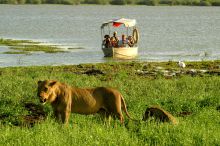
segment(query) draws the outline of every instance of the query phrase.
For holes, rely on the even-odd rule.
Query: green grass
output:
[[[22,44],[26,44],[24,43],[29,44],[34,44],[36,43],[28,40],[18,40],[6,39],[2,39],[1,37],[0,41],[0,45],[14,46]]]
[[[179,69],[175,62],[149,63],[150,62],[136,63],[138,62],[124,63],[90,64],[71,66],[20,67],[8,68],[0,68],[0,145],[20,145],[24,146],[29,145],[91,145],[179,145],[187,146],[192,145],[220,145],[220,112],[216,109],[220,104],[220,78],[218,73],[219,69],[220,61],[209,62],[188,62],[186,69]],[[32,127],[28,127],[22,126],[22,117],[31,113],[24,107],[24,103],[31,102],[40,106],[40,104],[36,95],[37,87],[37,80],[55,79],[73,86],[80,87],[86,87],[109,86],[114,87],[121,91],[126,101],[129,113],[136,119],[142,119],[143,114],[147,106],[154,105],[159,105],[172,114],[178,119],[179,125],[174,126],[168,123],[158,123],[155,121],[150,121],[137,123],[129,120],[125,117],[125,124],[121,126],[119,120],[112,120],[110,125],[105,122],[99,115],[84,115],[72,114],[70,120],[68,127],[64,127],[53,120],[51,105],[47,104],[43,107],[47,115],[46,119],[36,124]],[[168,79],[157,70],[159,66],[166,70],[181,71],[181,74]],[[203,74],[189,74],[186,72],[192,69],[199,70],[204,69],[209,71]],[[105,74],[89,75],[87,71],[93,69],[100,70]],[[148,74],[138,74],[136,70],[151,71],[155,71],[156,75]],[[193,114],[182,117],[178,115],[183,112],[189,112]],[[213,70],[216,73],[212,74]]]
[[[29,52],[21,51],[5,51],[7,52],[3,52],[3,54],[29,54]]]
[[[9,50],[10,48],[12,51],[8,51],[3,53],[8,54],[28,54],[32,52],[37,52],[41,51],[47,53],[52,53],[65,52],[62,49],[54,46],[40,45],[39,46],[39,42],[35,42],[28,40],[18,40],[4,39],[0,39],[0,45],[9,46]],[[12,50],[16,50],[18,51],[14,51]]]

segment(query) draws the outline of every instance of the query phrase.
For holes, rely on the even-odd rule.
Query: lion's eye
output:
[[[48,88],[46,87],[45,86],[44,91],[48,91]]]

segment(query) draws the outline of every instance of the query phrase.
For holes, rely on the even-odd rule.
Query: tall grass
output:
[[[220,141],[220,125],[219,121],[220,117],[220,113],[216,108],[220,103],[220,94],[219,90],[220,84],[220,79],[218,75],[196,76],[184,75],[170,79],[166,79],[160,75],[155,77],[136,75],[136,69],[142,69],[143,64],[137,63],[121,63],[109,64],[86,65],[70,66],[44,67],[27,67],[5,68],[0,68],[0,145],[54,145],[148,145],[219,145]],[[24,103],[29,102],[40,104],[36,95],[37,85],[37,80],[55,79],[73,86],[80,87],[86,87],[109,86],[119,89],[123,95],[127,104],[128,110],[132,117],[136,119],[141,119],[146,107],[152,105],[159,105],[177,117],[179,124],[175,126],[168,123],[158,123],[155,121],[150,121],[137,123],[129,120],[125,117],[125,125],[120,125],[119,120],[112,120],[110,124],[106,123],[99,115],[84,115],[72,114],[70,120],[69,126],[65,127],[55,122],[52,113],[51,105],[47,104],[43,107],[48,115],[46,120],[34,125],[32,128],[15,126],[20,119],[21,115],[29,114],[29,111],[24,108]],[[92,75],[82,74],[87,70],[95,68],[101,70],[106,74],[102,75]],[[204,65],[209,65],[205,63],[195,64],[192,63],[191,66],[202,67],[204,70]],[[183,117],[178,115],[182,112],[189,112],[193,114]],[[164,68],[174,68],[172,64]],[[148,66],[160,66],[163,64],[151,65]]]

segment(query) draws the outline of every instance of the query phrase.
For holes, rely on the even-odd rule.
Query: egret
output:
[[[178,63],[179,67],[184,68],[186,67],[186,64],[184,62],[180,61]]]

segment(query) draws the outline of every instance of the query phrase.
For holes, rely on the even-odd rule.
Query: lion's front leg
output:
[[[68,124],[69,119],[71,111],[71,102],[67,103],[64,107],[63,105],[63,109],[61,115],[62,122],[66,125]]]
[[[69,119],[71,111],[71,107],[72,99],[70,94],[68,94],[67,96],[66,94],[65,102],[63,102],[61,117],[63,123],[67,126]]]
[[[61,113],[62,122],[66,125],[68,124],[69,119],[71,111],[70,110],[66,110]]]
[[[56,109],[54,109],[54,115],[57,122],[61,121],[60,120],[61,113]]]

